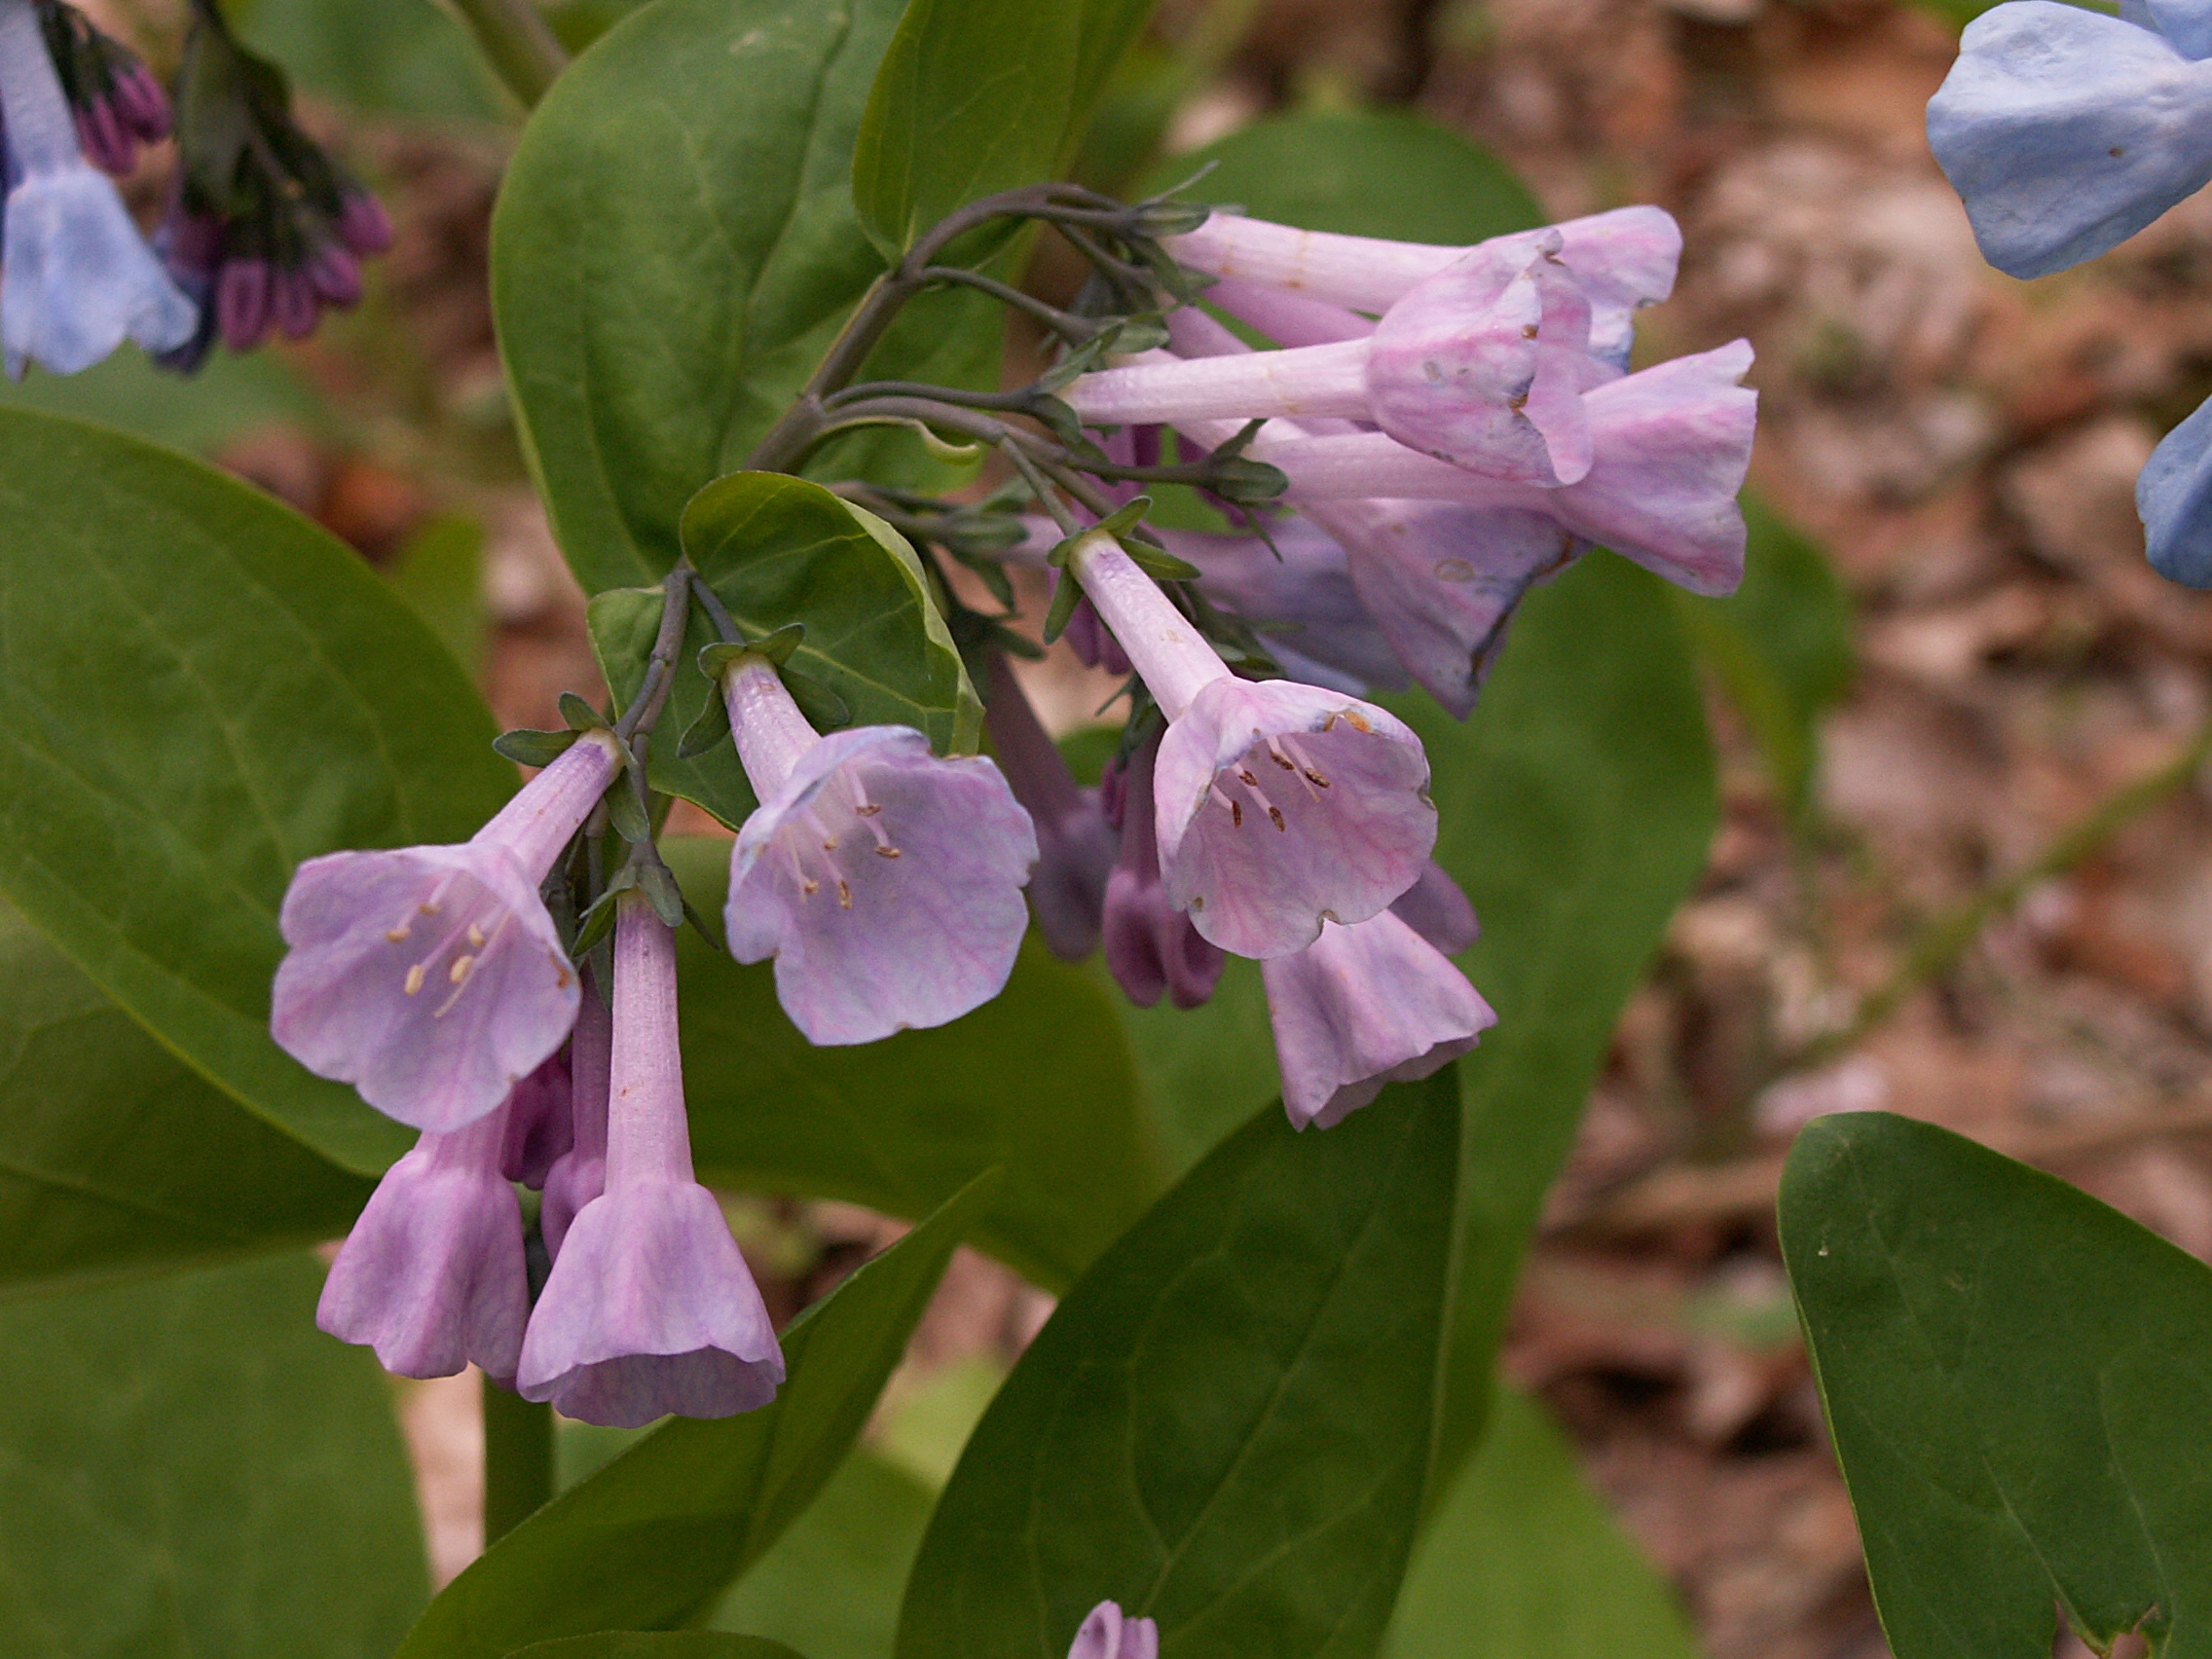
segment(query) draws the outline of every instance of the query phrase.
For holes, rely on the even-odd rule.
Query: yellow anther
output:
[[[456,959],[449,972],[449,978],[452,983],[459,985],[464,982],[473,969],[476,959],[473,955],[462,954]]]
[[[409,969],[404,981],[404,993],[412,997],[419,993],[424,981],[424,965],[418,963]]]

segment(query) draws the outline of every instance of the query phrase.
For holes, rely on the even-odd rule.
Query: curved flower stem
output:
[[[1023,312],[1071,344],[1082,345],[1100,333],[1100,324],[1055,307],[1013,285],[964,268],[933,265],[921,274],[925,282],[964,285],[986,294],[1014,309]]]
[[[686,557],[681,557],[665,578],[663,612],[640,690],[614,727],[616,734],[631,744],[642,764],[651,732],[673,687],[676,655],[681,648],[688,617],[694,571]]]
[[[483,1488],[484,1544],[488,1547],[554,1496],[554,1434],[551,1406],[523,1400],[509,1388],[485,1376],[481,1381],[484,1466]]]
[[[526,110],[533,109],[569,63],[569,55],[532,0],[449,0],[488,64]]]

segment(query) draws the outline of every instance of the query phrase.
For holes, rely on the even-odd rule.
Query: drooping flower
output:
[[[486,1115],[557,1050],[576,1019],[577,980],[537,887],[613,778],[619,762],[611,734],[586,733],[532,781],[467,843],[326,855],[301,864],[285,896],[278,922],[289,950],[276,977],[271,1029],[278,1045],[314,1074],[353,1085],[369,1104],[401,1122],[443,1133]]]
[[[1187,1010],[1203,1005],[1212,995],[1225,966],[1224,952],[1197,930],[1188,912],[1169,903],[1161,880],[1156,829],[1155,769],[1162,733],[1154,732],[1129,753],[1125,765],[1113,770],[1115,816],[1122,831],[1119,852],[1105,888],[1103,931],[1104,957],[1112,976],[1132,1004],[1152,1008],[1165,993],[1175,1007]]]
[[[1391,911],[1427,942],[1448,957],[1468,949],[1480,938],[1480,923],[1473,906],[1463,890],[1442,866],[1431,859],[1414,885],[1392,903]]]
[[[506,1178],[535,1190],[542,1189],[553,1164],[570,1150],[573,1136],[571,1052],[566,1045],[513,1087],[504,1109],[505,1135],[502,1143],[501,1169]]]
[[[1262,962],[1287,1113],[1296,1127],[1329,1127],[1376,1098],[1387,1082],[1421,1079],[1473,1047],[1496,1016],[1467,979],[1438,949],[1391,910],[1352,926],[1328,926],[1309,947]]]
[[[1072,962],[1087,957],[1097,944],[1107,880],[1116,857],[1117,837],[1100,805],[1097,792],[1078,785],[1057,746],[1046,732],[1003,654],[992,657],[985,718],[1001,771],[1015,801],[1030,815],[1040,856],[1026,891],[1041,934],[1053,955]]]
[[[1127,1616],[1113,1601],[1104,1601],[1091,1610],[1080,1628],[1070,1648],[1069,1659],[1158,1659],[1159,1640],[1157,1623],[1151,1618]]]
[[[744,963],[773,958],[779,1000],[795,1026],[818,1046],[855,1044],[947,1022],[998,995],[1012,969],[1028,917],[1021,890],[1040,855],[1033,827],[993,762],[980,756],[938,757],[921,732],[903,726],[866,726],[818,737],[764,656],[748,652],[723,674],[723,689],[741,758],[761,803],[741,828],[734,850],[725,927],[730,953]]]
[[[566,1230],[523,1343],[516,1386],[526,1399],[550,1402],[567,1417],[610,1426],[638,1427],[668,1414],[716,1419],[757,1408],[772,1399],[784,1377],[784,1361],[765,1308],[713,1194],[694,1180],[687,1131],[679,1047],[675,937],[639,894],[619,898],[615,933],[605,1191],[582,1207]]]
[[[2024,279],[2060,271],[2110,250],[2212,180],[2212,26],[2199,7],[2163,3],[2139,8],[2132,21],[2045,0],[2010,0],[1977,16],[1962,33],[1959,56],[1927,110],[1930,147],[1965,204],[1983,255],[1994,267]]]
[[[612,1014],[589,966],[580,969],[581,998],[571,1042],[571,1143],[555,1161],[545,1179],[539,1214],[540,1233],[550,1254],[557,1257],[568,1230],[581,1209],[605,1191],[608,1127],[608,1102]]]
[[[1415,881],[1436,836],[1435,809],[1426,796],[1428,766],[1419,739],[1394,716],[1346,694],[1290,682],[1251,682],[1235,679],[1203,638],[1108,534],[1094,532],[1077,539],[1066,562],[1169,720],[1155,769],[1156,825],[1163,892],[1208,940],[1227,950],[1258,958],[1285,954],[1312,941],[1325,920],[1361,921],[1385,906]]]
[[[1254,289],[1272,289],[1337,308],[1382,315],[1418,285],[1470,259],[1510,265],[1556,233],[1558,258],[1592,304],[1591,350],[1625,373],[1636,311],[1671,294],[1680,254],[1681,235],[1672,216],[1656,206],[1639,205],[1491,239],[1472,247],[1454,247],[1314,232],[1227,213],[1214,213],[1198,230],[1169,240],[1167,246],[1179,264],[1234,282],[1207,295],[1271,334],[1270,320],[1243,308]]]
[[[332,1264],[317,1307],[318,1327],[343,1341],[371,1346],[387,1372],[418,1379],[454,1375],[470,1362],[502,1382],[514,1377],[530,1308],[520,1205],[500,1167],[506,1113],[495,1111],[450,1133],[426,1132],[384,1176]]]
[[[9,375],[18,379],[33,360],[55,374],[74,374],[101,360],[129,337],[150,351],[167,350],[190,338],[200,319],[197,310],[167,277],[131,220],[113,183],[85,161],[69,107],[30,0],[0,0],[0,130],[4,130],[8,186],[0,256],[0,339]]]

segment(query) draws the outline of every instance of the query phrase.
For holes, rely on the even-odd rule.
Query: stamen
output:
[[[425,977],[424,964],[417,963],[408,970],[404,982],[404,992],[409,996],[413,996],[421,992]]]
[[[1274,827],[1280,831],[1286,831],[1287,827],[1283,816],[1279,809],[1271,804],[1267,808],[1269,816]]]
[[[467,927],[466,936],[472,948],[481,951],[486,942],[486,937],[482,929],[472,921]]]
[[[457,986],[464,984],[475,965],[476,959],[473,955],[463,954],[456,958],[449,972],[449,980]],[[479,931],[471,928],[471,933],[475,934]]]
[[[1271,758],[1284,771],[1293,771],[1297,769],[1294,763],[1284,753],[1284,745],[1277,738],[1270,738],[1267,743],[1267,749]]]
[[[387,930],[386,937],[388,942],[397,943],[404,942],[410,936],[410,928],[404,925],[397,928]]]
[[[886,844],[877,846],[874,850],[877,856],[887,859],[896,860],[903,856],[902,849]]]
[[[1343,718],[1358,731],[1362,733],[1370,733],[1373,729],[1372,723],[1354,710],[1347,709],[1341,711]]]
[[[1233,820],[1233,827],[1241,828],[1242,812],[1241,805],[1222,790],[1218,784],[1209,785],[1209,794],[1215,803],[1229,810]]]
[[[841,876],[836,882],[839,902],[841,907],[849,910],[852,906],[852,897],[850,887]]]
[[[866,803],[855,806],[856,815],[866,818],[872,817],[880,813],[882,809],[880,803]]]
[[[1259,781],[1256,775],[1248,768],[1240,765],[1236,769],[1236,775],[1247,787],[1256,789]]]

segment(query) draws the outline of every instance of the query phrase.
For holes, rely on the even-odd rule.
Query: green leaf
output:
[[[2097,1652],[2140,1625],[2154,1654],[2172,1659],[2212,1651],[2212,1271],[2077,1189],[1930,1124],[1878,1112],[1824,1117],[1802,1131],[1786,1167],[1780,1200],[1781,1238],[1830,1427],[1858,1518],[1879,1614],[1897,1659],[2041,1659],[2051,1651],[2054,1602]]]
[[[313,1078],[275,1047],[267,1032],[270,981],[281,953],[276,911],[296,863],[337,848],[463,840],[513,790],[512,771],[490,751],[490,716],[448,653],[354,553],[259,492],[183,458],[97,428],[50,417],[0,411],[0,694],[11,714],[0,732],[0,890],[110,997],[181,1056],[254,1111],[349,1168],[376,1172],[410,1139],[343,1086]]]
[[[780,1013],[769,965],[743,966],[686,935],[680,939],[685,1073],[694,1154],[706,1178],[736,1188],[840,1198],[911,1218],[925,1215],[982,1168],[1004,1166],[1007,1181],[977,1217],[972,1241],[1051,1289],[1064,1286],[1135,1219],[1159,1190],[1158,1170],[1140,1118],[1136,1085],[1111,995],[1095,979],[1027,944],[1002,996],[947,1026],[856,1047],[815,1048]],[[729,843],[677,837],[663,848],[696,908],[719,917],[725,902]]]
[[[1502,163],[1458,133],[1422,116],[1405,112],[1316,109],[1262,120],[1195,152],[1176,156],[1155,171],[1145,188],[1164,191],[1209,163],[1214,168],[1183,195],[1190,200],[1237,205],[1254,216],[1313,230],[1408,240],[1464,244],[1546,222],[1537,202]]]
[[[875,68],[897,23],[903,0],[655,0],[614,26],[566,72],[535,112],[508,170],[494,222],[493,285],[501,348],[525,442],[562,547],[588,591],[655,582],[678,555],[680,515],[695,491],[741,464],[815,366],[846,313],[884,266],[854,216],[849,179],[853,141]],[[910,308],[869,363],[871,376],[993,385],[1004,314],[977,295],[932,295]],[[839,444],[834,463],[850,466],[856,448]]]
[[[1669,593],[1696,646],[1750,727],[1759,747],[1784,810],[1793,820],[1801,820],[1818,775],[1820,719],[1847,691],[1853,673],[1850,603],[1821,548],[1749,495],[1743,500],[1750,535],[1745,582],[1734,596],[1703,600],[1670,587]]]
[[[461,30],[429,0],[249,0],[224,9],[238,17],[244,44],[278,62],[299,88],[362,112],[445,121],[493,119],[501,107]]]
[[[933,1505],[933,1493],[912,1476],[864,1449],[859,1448],[779,1542],[752,1566],[712,1617],[715,1628],[755,1633],[788,1642],[813,1659],[884,1659],[891,1649],[903,1589]]]
[[[964,203],[1008,189],[1061,178],[1081,142],[1106,80],[1153,12],[1153,0],[911,0],[870,94],[853,159],[853,192],[863,222],[884,250],[896,253]]]
[[[1490,1432],[1440,1503],[1410,1567],[1383,1651],[1393,1659],[1694,1659],[1698,1651],[1670,1588],[1590,1490],[1572,1450],[1541,1404],[1512,1387],[1500,1387]]]
[[[920,728],[939,752],[973,752],[980,725],[980,707],[912,550],[896,531],[813,483],[774,473],[741,471],[702,490],[683,514],[682,541],[694,565],[752,640],[802,623],[804,636],[790,654],[790,666],[841,698],[851,720]],[[653,788],[691,799],[735,828],[756,804],[732,743],[724,742],[687,759],[679,741],[719,693],[698,667],[699,654],[718,640],[702,610],[695,605],[676,665],[677,679],[647,763]],[[658,591],[618,588],[596,596],[589,612],[595,649],[617,702],[625,707],[642,683],[663,608]]]
[[[505,1534],[439,1595],[400,1647],[397,1659],[495,1659],[527,1642],[612,1629],[668,1627],[690,1621],[712,1606],[732,1579],[772,1545],[842,1463],[992,1182],[979,1177],[888,1252],[869,1263],[783,1335],[789,1377],[774,1403],[723,1420],[673,1419]]]
[[[469,674],[473,675],[484,653],[487,626],[482,588],[485,532],[480,522],[457,515],[445,515],[430,521],[407,540],[385,571],[387,580]]]
[[[169,1279],[10,1304],[0,1314],[0,1652],[82,1659],[375,1659],[388,1652],[425,1596],[425,1572],[413,1484],[384,1380],[368,1352],[333,1342],[313,1325],[321,1269],[298,1255]]]
[[[77,374],[63,377],[35,372],[19,382],[0,380],[0,406],[25,409],[100,423],[174,448],[197,453],[209,453],[260,427],[278,422],[313,426],[325,412],[319,399],[279,351],[258,350],[242,356],[220,350],[211,352],[200,371],[189,379],[157,367],[132,346]]]
[[[608,1632],[536,1643],[513,1651],[507,1659],[801,1659],[794,1650],[777,1641],[756,1637],[709,1632]]]
[[[371,1191],[370,1182],[334,1166],[247,1112],[168,1053],[11,910],[0,906],[0,1297],[129,1271],[157,1270],[332,1237],[344,1233]]]
[[[979,1423],[934,1515],[909,1583],[896,1651],[900,1659],[1062,1659],[1081,1619],[1102,1598],[1159,1621],[1163,1656],[1352,1659],[1375,1651],[1404,1570],[1429,1465],[1456,1179],[1457,1089],[1450,1067],[1426,1083],[1396,1087],[1335,1129],[1300,1135],[1272,1105],[1211,1155],[1124,1237],[1064,1299]]]

